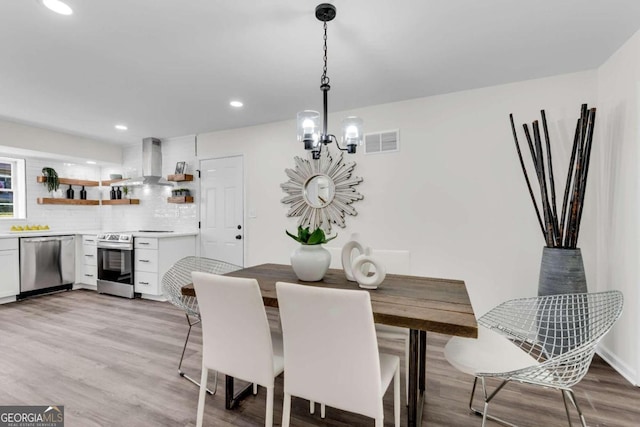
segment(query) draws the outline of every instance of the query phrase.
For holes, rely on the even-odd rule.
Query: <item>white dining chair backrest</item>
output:
[[[375,418],[381,418],[383,414],[380,362],[369,293],[365,291],[332,289],[279,282],[276,285],[283,331],[285,367],[285,393]]]
[[[192,276],[195,290],[198,300],[202,322],[203,346],[203,365],[207,366],[234,377],[267,386],[274,383],[273,353],[271,335],[258,283],[255,279],[229,277],[193,271]]]

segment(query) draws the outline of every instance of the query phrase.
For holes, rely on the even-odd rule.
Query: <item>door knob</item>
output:
[[[241,235],[237,235],[234,237],[238,240],[241,240],[242,238],[242,236]]]

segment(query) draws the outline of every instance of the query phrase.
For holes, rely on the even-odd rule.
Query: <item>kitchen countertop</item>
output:
[[[30,237],[42,237],[68,235],[95,235],[105,233],[104,231],[91,230],[73,231],[38,230],[32,231],[21,231],[0,233],[0,239]],[[198,231],[192,231],[188,232],[132,232],[134,237],[165,238],[188,236],[194,236],[198,234]]]
[[[0,233],[0,239],[12,238],[33,237],[46,237],[51,236],[72,235],[93,234],[97,234],[100,232],[95,230],[70,231],[44,230],[35,230],[31,231],[24,231],[6,232]]]
[[[194,236],[198,234],[198,231],[194,231],[190,232],[134,232],[132,233],[134,237],[163,238],[181,237],[186,236]]]

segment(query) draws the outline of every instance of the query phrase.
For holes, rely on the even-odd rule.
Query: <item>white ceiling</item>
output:
[[[117,143],[131,144],[149,135],[164,138],[246,126],[294,118],[299,109],[321,109],[320,77],[322,72],[322,25],[313,15],[319,0],[65,0],[75,11],[69,18],[52,13],[36,0],[1,0],[0,5],[0,117]],[[600,65],[640,27],[640,0],[336,0],[337,18],[328,24],[329,73],[332,89],[329,95],[330,112],[594,68]],[[234,110],[227,103],[236,97],[245,103],[244,109]],[[127,123],[129,132],[115,131],[115,123]]]

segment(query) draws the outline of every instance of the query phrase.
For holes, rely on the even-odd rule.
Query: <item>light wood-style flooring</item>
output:
[[[177,365],[187,329],[183,312],[170,304],[145,300],[130,300],[98,294],[92,291],[79,290],[38,297],[0,306],[0,405],[65,405],[66,427],[119,426],[195,426],[198,388],[177,375]],[[455,370],[444,360],[443,351],[447,336],[430,334],[428,338],[427,397],[423,417],[425,426],[480,426],[480,418],[470,414],[467,405],[472,378]],[[574,389],[590,426],[637,427],[640,423],[640,389],[633,387],[596,355],[589,374]],[[566,426],[567,422],[559,392],[511,383],[503,390],[492,405],[492,413],[512,420],[523,426]],[[244,400],[238,409],[231,411],[224,410],[224,382],[221,376],[217,395],[206,399],[205,426],[264,426],[265,390]],[[292,426],[373,426],[373,420],[327,407],[327,418],[309,414],[308,401],[293,398]],[[198,325],[194,329],[183,369],[199,379],[200,330]],[[283,377],[276,379],[274,425],[281,425]],[[392,426],[392,391],[385,395],[385,426]],[[403,351],[401,343],[381,341],[383,350],[401,355]],[[403,406],[402,425],[406,425],[406,414]]]

